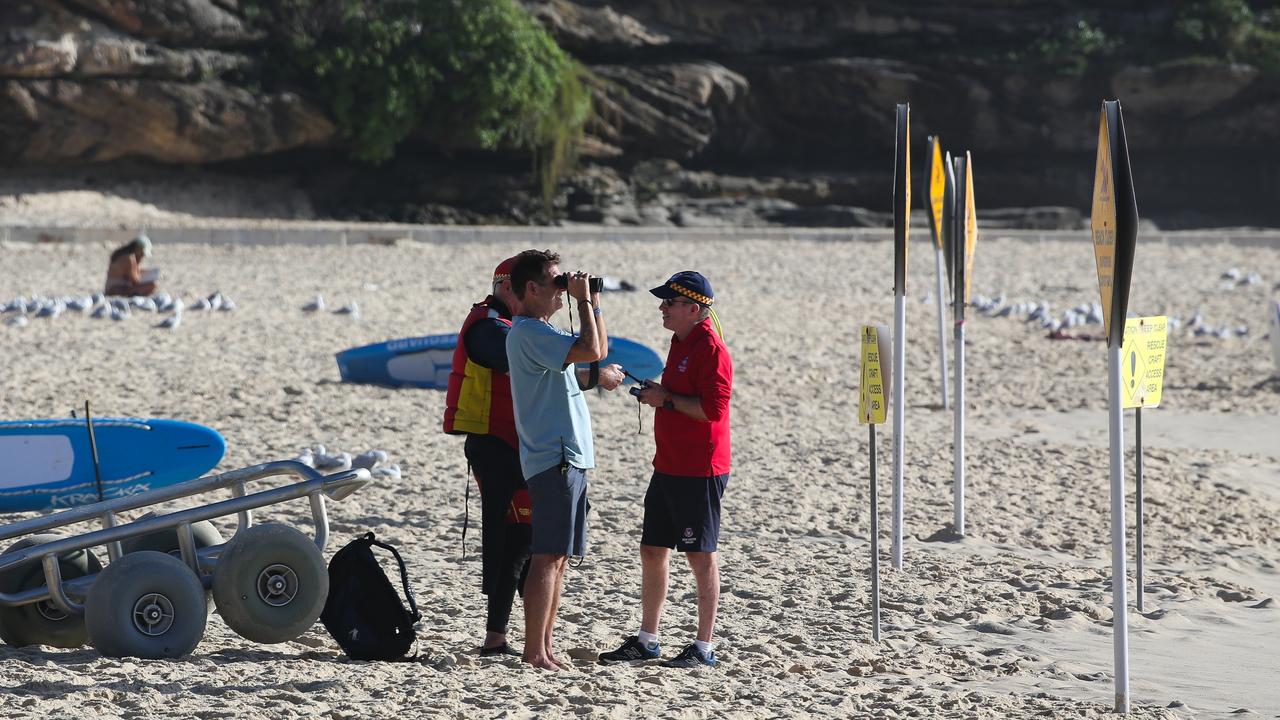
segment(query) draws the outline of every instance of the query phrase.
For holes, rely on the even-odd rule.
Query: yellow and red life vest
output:
[[[494,299],[490,296],[473,307],[460,330],[452,361],[452,366],[447,388],[443,430],[449,434],[470,434],[492,435],[502,439],[514,449],[519,449],[513,410],[509,374],[480,366],[468,356],[464,340],[466,334],[473,324],[483,319],[493,318],[510,326],[512,321],[490,306]]]

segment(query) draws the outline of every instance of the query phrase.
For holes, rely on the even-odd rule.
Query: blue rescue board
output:
[[[336,355],[341,379],[347,382],[384,385],[396,387],[414,387],[445,390],[451,369],[453,352],[457,342],[457,334],[438,334],[389,341],[345,350]],[[664,362],[653,350],[637,342],[623,338],[609,338],[609,354],[602,364],[618,363],[638,378],[651,379],[660,377]]]
[[[0,421],[0,512],[59,509],[99,501],[87,423],[82,419],[38,419],[32,420]],[[225,453],[225,441],[218,432],[204,426],[175,420],[101,417],[92,421],[98,451],[103,500],[124,497],[198,478],[218,464]]]

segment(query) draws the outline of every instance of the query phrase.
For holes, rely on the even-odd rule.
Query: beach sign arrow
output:
[[[1126,321],[1123,349],[1121,353],[1121,387],[1123,408],[1157,408],[1161,399],[1167,340],[1167,316],[1131,318]]]
[[[1120,105],[1118,101],[1105,101],[1100,115],[1099,135],[1091,216],[1091,227],[1104,323],[1109,345],[1121,344],[1125,325],[1112,320],[1126,318],[1136,241],[1137,210]]]
[[[976,217],[976,205],[974,197],[974,186],[971,154],[966,151],[965,156],[965,173],[963,181],[964,187],[962,198],[964,205],[962,218],[963,226],[963,247],[964,283],[962,299],[965,304],[969,302],[974,255],[978,236],[978,229]]]
[[[929,213],[930,226],[936,247],[945,251],[943,225],[943,207],[945,196],[945,182],[946,176],[943,163],[944,162],[939,138],[932,135],[929,139],[930,155],[930,164],[929,181],[926,187],[926,202]]]
[[[858,416],[860,424],[884,424],[887,416],[887,399],[889,392],[889,375],[884,370],[885,365],[881,364],[881,338],[886,338],[890,335],[886,326],[863,325],[861,331],[861,370],[860,393]]]
[[[910,210],[911,206],[910,155],[910,135],[909,104],[903,103],[896,106],[894,194],[893,206],[895,261],[895,292],[899,294],[905,293],[906,281]]]
[[[957,244],[955,239],[958,234],[956,226],[956,198],[957,194],[955,170],[956,164],[950,153],[944,153],[943,167],[944,185],[943,196],[942,221],[945,262],[947,266],[947,279],[953,302],[956,300],[956,265],[955,256]],[[959,317],[963,316],[963,303],[957,303]]]

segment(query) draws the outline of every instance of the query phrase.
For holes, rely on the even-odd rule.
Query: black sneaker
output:
[[[662,662],[661,666],[676,668],[694,668],[704,666],[715,667],[717,663],[714,650],[705,654],[698,649],[696,645],[691,643],[685,647],[679,655],[673,659]]]
[[[637,636],[633,635],[628,638],[619,649],[609,652],[601,653],[598,659],[603,664],[626,663],[634,663],[659,658],[661,653],[659,644],[655,643],[651,646],[646,646],[639,641]]]

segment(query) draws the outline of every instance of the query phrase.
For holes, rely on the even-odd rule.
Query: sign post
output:
[[[1135,408],[1136,565],[1136,605],[1139,612],[1144,612],[1144,538],[1142,412],[1143,407],[1158,407],[1161,398],[1164,366],[1167,346],[1167,316],[1127,319],[1122,354],[1122,378],[1123,408]]]
[[[964,157],[952,160],[948,182],[953,189],[951,196],[953,205],[952,221],[953,281],[952,295],[954,306],[955,386],[954,458],[953,503],[954,507],[953,530],[959,538],[965,535],[964,499],[965,479],[965,379],[964,374],[965,310],[970,294],[973,259],[978,233],[974,195],[971,156],[967,151]]]
[[[895,280],[895,309],[893,338],[893,374],[897,381],[894,386],[893,400],[894,406],[894,475],[892,561],[895,569],[903,569],[903,500],[905,385],[905,297],[909,227],[910,197],[910,145],[909,104],[903,103],[896,106],[895,141],[895,165],[893,195]]]
[[[1122,410],[1122,366],[1121,353],[1124,342],[1125,320],[1136,245],[1138,215],[1121,109],[1119,101],[1104,101],[1100,116],[1099,136],[1091,217],[1091,227],[1108,350],[1108,410],[1110,445],[1110,465],[1113,614],[1113,644],[1116,712],[1128,714],[1129,708],[1125,530],[1125,497]]]
[[[1269,333],[1272,346],[1273,358],[1276,368],[1276,375],[1280,377],[1280,302],[1272,300],[1270,308],[1270,328]]]
[[[944,271],[950,278],[949,265],[944,259],[945,245],[943,223],[943,208],[945,196],[945,178],[944,161],[939,138],[932,135],[929,139],[930,168],[926,190],[926,207],[935,248],[937,315],[942,406],[944,410],[949,408],[949,398],[944,298],[948,296],[944,287]]]
[[[885,386],[889,384],[890,378],[884,375],[880,358],[880,339],[888,334],[887,327],[864,325],[861,334],[861,377],[858,415],[859,423],[868,425],[870,433],[870,525],[871,547],[871,596],[873,639],[879,643],[880,637],[879,545],[876,446],[876,425],[885,422],[887,409]]]

